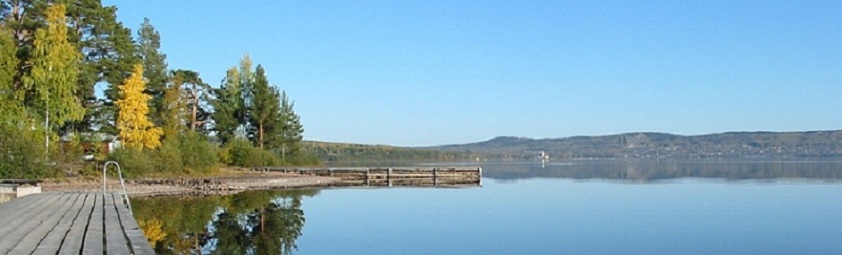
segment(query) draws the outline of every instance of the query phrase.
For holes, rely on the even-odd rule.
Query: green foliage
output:
[[[132,177],[145,176],[162,176],[207,174],[211,174],[217,171],[219,165],[218,150],[215,145],[211,143],[201,134],[193,132],[187,132],[174,138],[164,140],[158,150],[146,151],[142,151],[134,149],[122,148],[118,149],[110,155],[109,159],[119,162],[128,176]]]
[[[277,118],[277,115],[280,110],[279,94],[276,88],[270,86],[264,70],[262,66],[258,65],[256,69],[254,83],[252,87],[252,91],[251,106],[248,111],[249,113],[249,121],[252,126],[249,130],[249,137],[256,146],[260,148],[264,148],[265,137],[274,129],[280,129],[283,124],[281,119]]]
[[[47,21],[47,27],[36,29],[32,62],[31,76],[26,84],[33,95],[30,106],[34,108],[36,112],[46,117],[48,129],[53,130],[53,126],[60,126],[69,121],[80,120],[84,117],[84,110],[75,96],[77,85],[78,65],[81,55],[74,46],[68,42],[66,20],[65,14],[67,9],[61,4],[52,4],[46,11]]]
[[[131,178],[151,175],[157,171],[157,163],[154,152],[152,151],[135,148],[122,147],[117,149],[109,155],[108,160],[116,161],[120,164],[122,173],[124,177]]]
[[[179,124],[186,124],[186,130],[204,132],[208,131],[205,125],[210,117],[210,111],[208,106],[210,86],[202,81],[198,73],[194,71],[180,69],[171,72],[172,82],[171,86],[173,91],[178,93],[167,93],[167,99],[169,111],[174,111],[179,114]],[[178,102],[174,104],[170,102],[175,97]]]
[[[216,146],[207,141],[204,135],[196,132],[187,132],[179,137],[179,150],[181,154],[181,161],[188,173],[212,173],[218,169],[219,160]],[[163,159],[161,163],[167,164],[163,161]]]
[[[164,139],[156,154],[157,156],[155,159],[158,166],[156,170],[157,171],[163,174],[184,174],[186,170],[185,164],[182,159],[183,155],[181,148],[181,139],[177,138]]]
[[[228,164],[233,166],[248,167],[275,166],[280,165],[280,159],[272,152],[258,148],[251,144],[251,142],[241,139],[235,139],[227,144],[225,147],[225,151],[227,151]]]
[[[274,148],[278,148],[281,152],[282,159],[289,160],[298,160],[304,156],[301,150],[304,130],[303,126],[300,122],[300,118],[293,109],[294,105],[288,98],[285,92],[282,92],[280,98],[281,106],[278,115],[280,121],[281,127],[277,129],[274,136],[276,141],[273,142]]]
[[[369,145],[317,142],[303,142],[302,150],[324,161],[339,162],[346,162],[361,161],[365,162],[378,161],[457,161],[474,160],[477,155],[469,152],[454,152],[431,149],[398,147],[378,145]],[[304,155],[305,158],[310,156]]]
[[[43,146],[44,142],[43,137],[37,133],[25,128],[21,128],[16,125],[5,123],[0,123],[0,179],[5,178],[38,178],[49,177],[54,174],[51,170],[45,163],[45,151]]]
[[[238,128],[243,119],[243,103],[240,94],[240,83],[239,74],[236,68],[232,68],[227,71],[226,76],[220,88],[212,90],[215,100],[209,101],[214,110],[211,117],[214,121],[214,131],[216,131],[216,135],[224,145],[231,141],[236,137]]]
[[[14,82],[15,71],[19,63],[16,55],[17,47],[12,36],[12,31],[0,23],[0,118],[4,121],[9,121],[13,119],[20,119],[22,115],[23,90],[19,90],[15,89]]]
[[[165,110],[164,97],[164,92],[169,78],[167,71],[166,55],[159,51],[161,45],[160,40],[160,35],[156,29],[151,24],[148,18],[144,18],[143,23],[137,33],[137,55],[141,60],[144,67],[143,75],[147,80],[147,88],[145,92],[153,98],[149,101],[150,115],[155,124],[162,127],[162,118],[161,113]]]

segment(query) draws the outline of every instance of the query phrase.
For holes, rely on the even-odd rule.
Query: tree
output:
[[[239,94],[242,112],[240,114],[239,119],[240,125],[238,132],[242,137],[246,137],[251,127],[251,123],[249,123],[250,110],[251,110],[253,102],[253,89],[255,77],[254,73],[252,70],[252,62],[248,54],[245,54],[242,58],[239,64]]]
[[[214,95],[215,99],[210,102],[214,110],[212,114],[212,118],[214,122],[213,130],[216,131],[216,135],[224,145],[231,141],[236,137],[238,129],[240,125],[243,113],[242,100],[240,96],[240,82],[239,73],[234,66],[228,70],[220,88],[212,90]]]
[[[0,118],[4,121],[10,121],[22,117],[23,90],[16,90],[14,84],[14,79],[15,71],[18,65],[18,60],[16,56],[17,48],[14,41],[12,31],[2,24],[0,24]]]
[[[148,119],[148,102],[152,96],[144,94],[145,82],[142,77],[143,71],[142,65],[137,64],[132,74],[119,88],[124,98],[115,102],[119,110],[116,126],[119,132],[119,136],[124,146],[130,148],[143,149],[141,148],[154,149],[160,145],[160,138],[163,132]]]
[[[51,132],[53,127],[60,126],[71,120],[81,120],[84,115],[84,110],[75,95],[77,86],[77,66],[81,57],[76,48],[68,42],[67,35],[66,16],[65,18],[66,8],[61,4],[53,4],[46,10],[47,22],[47,27],[36,30],[32,60],[31,76],[27,81],[28,87],[32,89],[32,106],[39,114],[43,113],[46,132]]]
[[[177,75],[164,91],[164,98],[162,111],[160,112],[164,136],[165,139],[175,138],[185,130],[185,111],[187,107],[185,102],[182,100],[183,88],[182,89],[183,82],[179,81],[182,77]]]
[[[70,123],[64,130],[89,131],[96,129],[101,132],[116,134],[115,123],[117,109],[114,103],[119,99],[118,86],[131,75],[134,65],[140,63],[131,34],[131,31],[116,19],[117,8],[113,6],[103,6],[100,0],[65,0],[67,7],[68,25],[71,31],[68,35],[71,42],[83,56],[78,75],[78,89],[76,94],[86,111],[83,121]],[[105,98],[98,98],[95,93],[96,84],[105,84],[104,90]],[[28,15],[37,16],[38,3]]]
[[[210,88],[208,84],[204,83],[197,72],[188,70],[177,70],[173,72],[173,82],[182,84],[179,86],[182,88],[183,92],[182,96],[187,105],[187,111],[188,115],[187,124],[191,131],[204,130],[204,125],[209,118],[209,113],[207,101]]]
[[[280,100],[281,100],[281,105],[279,113],[279,117],[284,125],[279,129],[278,142],[281,153],[282,159],[286,160],[286,156],[300,156],[301,144],[303,138],[303,134],[304,130],[303,126],[300,122],[300,117],[295,112],[293,108],[294,106],[294,102],[290,102],[285,92],[282,92]]]
[[[263,148],[267,129],[271,126],[277,126],[275,122],[280,121],[275,118],[280,106],[278,101],[279,95],[275,88],[269,86],[268,80],[265,75],[265,71],[261,65],[257,65],[254,82],[251,90],[252,92],[251,104],[248,111],[251,125],[249,137],[256,146]]]
[[[169,78],[167,71],[166,55],[159,51],[160,45],[160,36],[158,32],[150,23],[148,18],[145,17],[140,29],[137,34],[137,57],[141,60],[144,67],[144,76],[147,80],[146,90],[143,92],[153,97],[150,101],[150,111],[153,121],[157,125],[162,125],[163,114],[165,106],[164,103],[164,97],[165,91]]]
[[[252,63],[248,55],[244,55],[239,64],[239,68],[235,66],[227,70],[226,75],[219,89],[214,89],[213,94],[215,99],[210,102],[214,110],[212,117],[214,121],[214,125],[213,130],[217,132],[219,139],[225,144],[233,140],[237,137],[246,137],[249,131],[249,109],[252,99],[251,93],[254,79],[254,75],[251,69]]]

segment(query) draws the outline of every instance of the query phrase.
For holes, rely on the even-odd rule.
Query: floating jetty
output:
[[[124,196],[112,193],[52,193],[28,195],[0,204],[0,254],[155,254],[133,217]]]
[[[386,187],[401,186],[430,187],[469,187],[482,185],[482,168],[477,166],[471,166],[469,167],[347,167],[311,168],[266,167],[256,168],[253,170],[270,171],[275,171],[305,175],[339,177],[343,181],[332,186],[382,186]]]

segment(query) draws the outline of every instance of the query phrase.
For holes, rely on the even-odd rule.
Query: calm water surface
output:
[[[842,181],[842,161],[783,162],[679,162],[575,161],[542,165],[538,163],[491,163],[483,165],[485,177],[482,187],[451,189],[416,188],[368,189],[363,188],[291,191],[257,191],[222,197],[180,197],[132,199],[136,216],[161,253],[186,253],[192,250],[204,253],[239,254],[258,250],[278,254],[646,254],[842,254]]]

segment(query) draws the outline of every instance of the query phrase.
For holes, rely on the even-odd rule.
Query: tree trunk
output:
[[[261,124],[263,123],[259,124],[258,135],[258,143],[260,148],[263,148],[263,144],[264,138],[263,140],[264,135],[263,124]]]
[[[199,100],[197,94],[197,93],[194,88],[192,92],[193,98],[192,112],[191,123],[191,131],[195,131],[197,124],[197,111]]]

